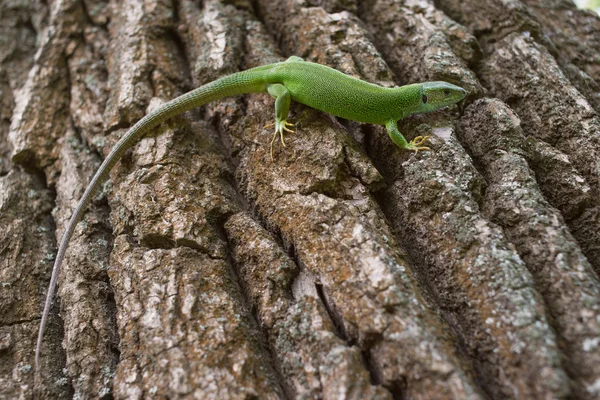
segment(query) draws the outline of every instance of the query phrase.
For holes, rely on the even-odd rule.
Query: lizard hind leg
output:
[[[291,56],[285,61],[288,62],[300,62],[305,61],[304,59],[298,56]]]
[[[276,116],[274,124],[270,124],[267,126],[275,126],[275,130],[273,138],[271,141],[270,146],[271,159],[273,160],[273,145],[278,135],[279,135],[283,146],[285,147],[284,136],[284,131],[293,133],[295,131],[289,128],[295,125],[287,121],[290,108],[291,98],[291,94],[287,88],[282,84],[272,84],[267,87],[268,94],[275,98],[275,112]]]

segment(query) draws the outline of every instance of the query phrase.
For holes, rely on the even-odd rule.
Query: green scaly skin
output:
[[[225,97],[250,93],[267,92],[275,98],[275,132],[271,145],[271,158],[274,140],[279,135],[283,144],[283,133],[294,125],[287,121],[291,100],[298,102],[339,117],[360,122],[384,125],[392,141],[402,149],[418,151],[430,149],[422,145],[429,137],[418,137],[408,143],[398,130],[397,121],[409,115],[433,111],[458,102],[466,96],[466,90],[445,82],[428,82],[393,88],[385,88],[356,79],[326,66],[305,61],[298,57],[290,57],[287,61],[258,67],[223,77],[189,92],[166,103],[137,122],[118,142],[101,165],[86,189],[73,214],[62,237],[54,265],[40,325],[35,354],[35,369],[39,372],[39,356],[44,331],[59,271],[70,239],[87,206],[114,165],[121,159],[122,155],[149,131],[170,118],[192,109]]]

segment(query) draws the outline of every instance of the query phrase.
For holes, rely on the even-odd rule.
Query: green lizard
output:
[[[168,119],[191,109],[225,97],[249,93],[268,92],[275,100],[275,133],[271,142],[271,158],[274,141],[279,134],[283,145],[284,131],[291,131],[292,124],[287,121],[291,100],[298,102],[345,119],[366,123],[384,125],[392,141],[402,149],[418,151],[430,149],[421,145],[430,137],[418,137],[408,143],[398,129],[397,121],[409,115],[433,111],[458,102],[466,96],[466,90],[445,82],[428,82],[392,88],[386,88],[356,79],[326,66],[306,61],[299,57],[292,56],[286,61],[257,67],[223,77],[171,100],[138,121],[117,143],[103,162],[87,187],[74,212],[61,239],[54,265],[40,325],[35,354],[35,370],[38,371],[40,350],[44,331],[59,271],[70,239],[87,206],[101,184],[122,155],[149,131]]]

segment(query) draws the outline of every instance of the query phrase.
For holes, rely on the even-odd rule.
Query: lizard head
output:
[[[457,103],[463,99],[467,94],[466,90],[458,86],[442,81],[437,81],[433,82],[427,82],[420,84],[421,88],[421,96],[419,110],[418,112],[427,112],[434,111],[447,106]]]

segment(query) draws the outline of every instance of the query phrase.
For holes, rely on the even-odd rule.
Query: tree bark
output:
[[[404,399],[600,399],[600,18],[564,0],[326,0],[146,1],[33,0],[0,3],[0,314],[0,398],[35,398]],[[430,134],[431,152],[399,152],[382,128],[338,119],[294,103],[291,118],[298,130],[269,156],[274,101],[266,94],[224,99],[166,122],[127,153],[87,212],[69,245],[43,347],[41,375],[34,383],[34,345],[58,239],[88,181],[117,140],[148,111],[185,92],[226,74],[294,56],[325,64],[356,77],[386,86],[441,79],[468,89],[466,101],[441,112],[405,118],[399,128],[409,138]]]

